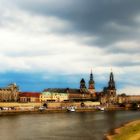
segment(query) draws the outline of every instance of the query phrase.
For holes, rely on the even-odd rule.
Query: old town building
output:
[[[100,98],[100,102],[103,104],[109,104],[107,105],[112,104],[118,103],[117,102],[116,89],[114,77],[113,72],[111,72],[110,75],[108,85],[107,87],[104,87],[103,92],[101,94]]]
[[[89,83],[88,88],[86,87],[86,83],[84,79],[82,78],[80,82],[80,89],[68,89],[69,99],[71,101],[93,101],[97,100],[97,96],[96,95],[94,82],[93,77],[92,71],[91,71]]]
[[[41,102],[39,101],[40,95],[40,93],[38,92],[20,92],[19,97],[19,101],[22,102]]]
[[[79,89],[65,88],[64,89],[58,88],[45,89],[40,96],[40,100],[41,102],[50,101],[50,102],[52,101],[56,102],[69,101],[82,101],[97,100],[95,90],[93,76],[92,72],[91,71],[89,83],[89,87],[87,89],[86,84],[86,83],[83,77],[80,82],[80,87]]]
[[[66,90],[67,89],[62,89],[52,88],[48,88],[50,89],[46,89],[41,93],[40,98],[40,102],[59,102],[68,101],[68,94]]]
[[[93,74],[91,69],[91,72],[89,78],[88,86],[87,86],[85,81],[84,78],[81,79],[79,88],[75,89],[69,88],[50,88],[46,89],[42,92],[41,93],[37,92],[20,92],[20,95],[19,93],[19,89],[17,85],[15,84],[11,84],[4,88],[0,88],[0,102],[14,102],[18,101],[23,102],[67,102],[73,102],[93,101],[100,101],[101,104],[106,105],[122,104],[140,103],[140,95],[128,95],[124,94],[118,95],[116,93],[116,87],[114,77],[114,75],[112,71],[110,73],[108,85],[107,87],[104,87],[103,91],[99,92],[96,92],[95,88],[95,84]]]
[[[120,104],[135,103],[140,103],[140,95],[132,95],[120,94],[122,95],[118,95],[117,98],[117,102]]]
[[[18,101],[19,97],[19,90],[18,86],[14,83],[15,84],[11,84],[4,88],[0,88],[0,102],[14,102]]]
[[[82,89],[68,89],[69,99],[69,101],[86,101],[90,99],[91,99],[91,98],[90,94],[87,89],[83,89],[86,91],[84,92],[80,90]]]
[[[80,92],[83,93],[88,93],[88,91],[86,85],[85,80],[82,78],[80,82]]]

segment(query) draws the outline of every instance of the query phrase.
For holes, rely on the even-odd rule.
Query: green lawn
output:
[[[131,123],[130,123],[124,127],[120,128],[119,130],[119,134],[113,136],[112,139],[115,140],[140,140],[140,121],[136,121]]]

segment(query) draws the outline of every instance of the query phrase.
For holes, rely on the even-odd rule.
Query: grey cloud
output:
[[[16,1],[19,6],[25,10],[29,11],[33,14],[40,14],[46,16],[55,16],[61,19],[68,20],[73,26],[72,32],[76,33],[92,35],[96,36],[99,38],[93,43],[102,46],[108,46],[106,45],[119,41],[117,40],[132,38],[130,39],[137,37],[140,33],[136,31],[139,26],[139,24],[134,20],[135,16],[139,15],[140,11],[140,1],[138,0],[116,0],[107,0],[103,1],[95,0],[72,0],[68,2],[69,1],[62,0],[58,0],[38,1],[40,0],[32,1],[34,0],[29,1],[25,0],[27,1]],[[120,30],[116,27],[114,26],[112,27],[108,24],[112,22],[120,26],[128,27],[128,30],[123,29],[123,27]],[[92,45],[92,40],[88,43]]]
[[[140,62],[127,61],[127,62],[122,60],[122,62],[117,62],[116,61],[115,66],[124,67],[129,67],[132,66],[130,67],[136,66],[140,66]]]
[[[131,54],[139,55],[140,53],[140,45],[139,48],[129,49],[127,49],[127,46],[121,47],[123,48],[118,48],[115,46],[111,46],[109,47],[104,51],[107,53],[121,54],[125,54],[123,55],[128,54],[132,56]]]
[[[34,57],[49,56],[53,56],[58,54],[55,52],[50,52],[46,51],[48,52],[40,50],[37,51],[33,50],[35,51],[29,50],[31,51],[19,51],[11,52],[9,51],[5,53],[2,53],[5,55],[3,56],[14,57],[20,58],[25,57],[23,58],[27,57],[26,58],[30,57]]]
[[[53,16],[58,18],[64,20],[68,21],[70,24],[69,28],[59,29],[50,30],[58,34],[73,34],[79,36],[87,36],[91,37],[91,38],[85,41],[86,40],[80,40],[81,43],[84,44],[83,43],[87,44],[92,47],[93,45],[95,46],[104,48],[105,51],[109,53],[137,53],[138,51],[139,50],[135,50],[130,52],[126,49],[127,50],[121,49],[116,48],[118,47],[113,46],[116,42],[124,40],[139,40],[140,32],[139,23],[135,20],[136,16],[140,16],[140,1],[138,0],[116,0],[106,0],[102,1],[96,0],[72,0],[68,1],[64,0],[28,0],[13,0],[11,3],[11,7],[14,7],[13,6],[30,13],[32,15],[50,16]],[[10,7],[10,1],[8,4],[8,8]],[[6,19],[7,21],[12,19]],[[96,37],[96,39],[93,38]]]

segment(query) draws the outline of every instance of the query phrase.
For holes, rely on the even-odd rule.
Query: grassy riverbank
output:
[[[115,129],[115,134],[113,135],[108,135],[107,138],[109,140],[140,140],[140,120],[136,121],[134,121],[124,125],[125,126]]]

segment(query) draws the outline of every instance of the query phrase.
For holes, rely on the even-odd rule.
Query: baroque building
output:
[[[18,86],[14,83],[15,84],[11,84],[4,88],[0,88],[0,102],[15,102],[19,100],[19,90]]]
[[[120,104],[128,104],[131,103],[129,104],[134,103],[140,103],[140,95],[132,95],[120,94],[122,95],[118,95],[117,98],[117,102]]]
[[[101,92],[100,102],[103,104],[110,104],[108,105],[117,103],[116,89],[114,77],[113,72],[111,72],[109,78],[108,86],[106,87],[104,87],[102,94]]]
[[[53,88],[47,88],[49,89],[45,89],[40,95],[40,100],[39,98],[40,102],[59,102],[68,101],[68,96],[67,89],[63,89]]]
[[[90,101],[97,100],[96,96],[94,83],[92,71],[91,72],[89,81],[89,85],[87,89],[86,83],[83,77],[82,79],[81,79],[79,88],[75,89],[69,88],[50,88],[46,89],[41,93],[40,98],[40,102],[54,102],[71,101]]]
[[[86,84],[86,83],[83,77],[80,82],[80,89],[70,89],[68,90],[69,96],[69,100],[72,101],[90,101],[97,100],[97,98],[95,90],[95,83],[94,83],[92,71],[91,70],[90,77],[88,84],[89,84],[87,89]]]
[[[19,97],[19,102],[40,102],[39,99],[41,93],[37,92],[20,92]]]

